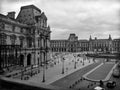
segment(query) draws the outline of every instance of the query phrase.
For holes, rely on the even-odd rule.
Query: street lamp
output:
[[[74,69],[76,69],[76,56],[74,54],[75,60]]]
[[[32,73],[33,65],[31,65],[31,76],[32,78]]]
[[[24,67],[24,63],[23,62],[23,66],[21,70],[21,81],[23,78],[25,70],[26,72],[26,67]],[[27,55],[26,48],[25,49],[25,57]]]
[[[64,57],[63,56],[61,57],[62,61],[62,74],[64,74]]]
[[[49,47],[47,45],[45,49],[46,53],[46,60],[45,65],[46,63],[46,69],[48,69],[47,65],[49,61],[48,62],[47,54],[49,51]]]
[[[45,82],[45,53],[42,55],[44,56],[44,60],[43,71],[43,78],[42,82]]]
[[[0,45],[0,74],[3,74],[4,72],[4,71],[1,65],[2,63],[2,56],[1,58],[2,54],[2,47]]]
[[[43,78],[42,82],[45,82],[45,39],[44,41],[45,37],[43,34],[40,34],[41,40],[41,44],[40,48],[42,56],[43,62],[42,61],[43,71]]]
[[[21,81],[23,79],[24,73],[24,69],[22,67],[21,72]]]

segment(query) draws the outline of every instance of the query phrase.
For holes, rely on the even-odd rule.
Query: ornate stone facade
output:
[[[18,53],[17,57],[19,57],[18,63],[21,65],[25,66],[34,65],[43,65],[41,64],[45,61],[46,63],[48,59],[49,60],[50,41],[50,32],[51,34],[50,28],[47,24],[47,18],[44,12],[41,12],[41,10],[35,6],[33,5],[27,5],[29,6],[25,6],[21,7],[20,11],[16,19],[15,18],[14,16],[15,12],[9,12],[7,16],[0,14],[0,45],[19,45],[21,47],[19,52]]]
[[[67,39],[69,40],[51,40],[51,51],[56,52],[81,52],[83,51],[92,52],[90,51],[95,52],[103,52],[107,53],[111,52],[115,53],[113,52],[120,52],[120,39],[114,39],[113,41],[110,34],[108,39],[97,39],[95,36],[95,39],[92,39],[91,35],[89,39],[90,40],[78,40],[78,37],[74,34],[70,34],[69,38]]]

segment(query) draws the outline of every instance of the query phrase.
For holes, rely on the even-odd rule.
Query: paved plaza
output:
[[[104,83],[106,86],[106,81],[111,80],[118,81],[116,89],[113,90],[119,90],[118,88],[120,87],[119,85],[119,81],[113,77],[111,77],[112,72],[114,68],[115,68],[117,64],[113,61],[105,62],[105,59],[100,58],[96,58],[95,60],[92,58],[88,58],[81,54],[81,56],[77,56],[78,54],[69,53],[69,54],[62,53],[57,55],[53,54],[52,57],[53,55],[52,62],[53,60],[52,64],[48,64],[46,69],[45,70],[45,82],[41,82],[43,81],[43,67],[40,67],[40,73],[34,75],[27,80],[24,81],[35,83],[42,84],[51,85],[59,87],[68,88],[70,89],[71,88],[75,90],[93,90],[94,87],[99,85],[99,82],[100,80],[105,81]],[[63,64],[63,57],[64,59],[64,74],[62,74]],[[16,79],[20,79],[21,75],[21,74],[14,78]],[[105,90],[110,90],[105,86],[103,87],[107,89]],[[76,70],[75,67],[75,63],[76,65]],[[31,71],[35,71],[34,69]],[[32,72],[30,71],[29,71],[27,72]]]
[[[58,80],[76,71],[87,66],[92,64],[93,62],[92,58],[88,60],[87,59],[85,60],[84,61],[83,57],[75,57],[71,54],[67,55],[64,55],[65,59],[64,64],[64,74],[62,74],[62,66],[63,62],[61,62],[61,58],[60,57],[56,58],[55,62],[56,61],[54,66],[50,67],[52,66],[48,66],[48,70],[47,68],[45,72],[45,76],[46,82],[45,80],[44,84],[49,84],[56,81],[57,80]],[[29,82],[42,83],[44,82],[42,82],[43,76],[43,72],[42,72],[43,70],[41,69],[41,72],[38,74],[32,77],[28,80]],[[76,61],[76,69],[74,69],[75,63]]]
[[[88,65],[88,66],[81,69],[63,78],[51,84],[53,85],[63,87],[68,87],[75,83],[76,81],[81,79],[83,75],[91,70],[100,64],[100,62],[96,63],[94,63],[90,65]]]
[[[102,80],[104,81],[105,80],[104,84],[103,88],[104,86],[105,90],[119,90],[120,86],[120,80],[115,78],[112,75],[111,77],[112,72],[111,71],[115,68],[117,64],[114,63],[116,62],[105,62],[103,63],[104,60],[102,59],[98,59],[100,60],[96,63],[92,63],[94,64],[88,65],[88,66],[81,69],[65,77],[51,84],[52,85],[56,86],[63,87],[71,88],[75,90],[93,90],[95,87],[100,85],[99,81]],[[117,82],[117,86],[115,88],[111,89],[107,88],[106,85],[107,81],[106,80],[110,80],[115,81]],[[82,77],[85,75],[87,75],[88,78],[89,78],[91,79],[87,79]],[[88,73],[89,72],[91,73]]]

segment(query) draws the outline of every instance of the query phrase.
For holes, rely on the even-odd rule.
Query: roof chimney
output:
[[[109,40],[112,40],[110,33],[109,35]]]
[[[97,37],[95,37],[95,40],[97,40]]]
[[[91,34],[89,40],[92,40]]]
[[[12,19],[15,19],[15,12],[14,11],[12,12],[8,12],[7,16]]]

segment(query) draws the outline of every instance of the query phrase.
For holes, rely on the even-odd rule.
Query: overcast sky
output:
[[[16,16],[20,10],[20,7],[26,5],[33,4],[35,5],[43,11],[44,11],[46,15],[48,18],[48,24],[50,25],[52,33],[51,34],[51,38],[54,39],[68,39],[69,34],[71,33],[75,33],[79,38],[80,39],[88,39],[90,35],[94,38],[94,37],[103,38],[108,38],[108,35],[111,34],[113,38],[119,38],[120,36],[120,27],[119,29],[120,23],[120,17],[119,19],[120,11],[120,5],[119,0],[0,0],[0,13],[5,14],[10,11],[16,11]]]

